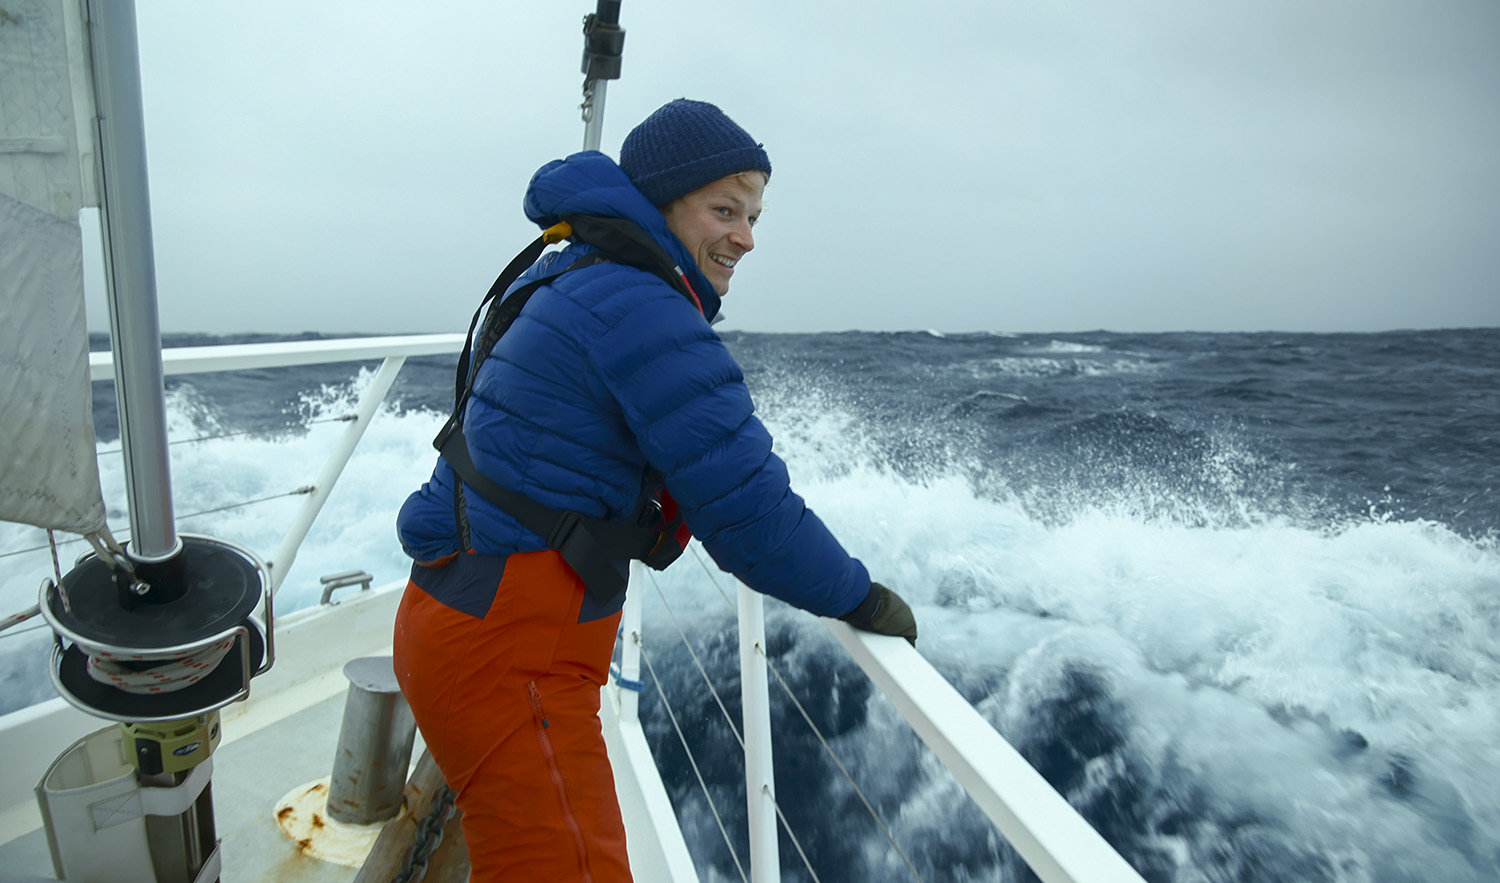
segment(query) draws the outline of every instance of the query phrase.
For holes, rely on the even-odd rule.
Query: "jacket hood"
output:
[[[599,151],[584,151],[546,164],[533,175],[523,201],[526,216],[543,230],[556,224],[563,215],[583,215],[625,219],[637,224],[662,246],[683,271],[703,306],[705,319],[712,321],[721,306],[720,296],[702,273],[682,242],[668,228],[664,215],[641,193],[613,160]]]

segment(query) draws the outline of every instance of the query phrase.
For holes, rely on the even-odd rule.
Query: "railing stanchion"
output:
[[[622,680],[639,682],[642,678],[640,674],[643,583],[633,577],[644,576],[643,565],[633,561],[631,568],[633,591],[627,590],[623,610],[621,624],[622,644],[621,648],[620,675]],[[630,689],[620,689],[618,693],[620,700],[619,720],[623,723],[635,723],[638,719],[639,691]]]
[[[742,725],[744,738],[751,873],[752,883],[779,883],[780,875],[769,706],[768,678],[765,651],[764,605],[762,595],[741,584],[738,588],[738,608],[742,702]]]
[[[266,563],[271,575],[273,596],[278,591],[296,556],[297,552],[377,410],[405,362],[405,356],[392,356],[386,358],[362,396],[356,410],[356,419],[348,426],[335,449],[331,454],[316,482],[314,491],[304,503],[272,559]]]

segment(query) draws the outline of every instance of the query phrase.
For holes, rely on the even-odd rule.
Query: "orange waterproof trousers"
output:
[[[584,591],[582,582],[553,550],[508,556],[459,555],[438,567],[415,567],[394,623],[394,663],[397,679],[432,756],[455,792],[475,883],[496,881],[630,883],[625,834],[599,719],[600,686],[605,683],[620,613],[579,624]],[[488,610],[481,618],[449,604]]]

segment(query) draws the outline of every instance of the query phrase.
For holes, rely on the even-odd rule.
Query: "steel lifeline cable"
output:
[[[865,808],[887,841],[905,865],[909,874],[918,881],[923,880],[912,861],[896,841],[889,827],[834,751],[826,736],[822,733],[785,678],[766,653],[764,647],[757,646],[756,650],[823,749]],[[665,594],[653,575],[648,574],[668,616],[698,668],[701,677],[719,705],[720,710],[732,733],[743,749],[744,743],[737,727],[714,687],[706,669],[672,610]],[[780,805],[773,797],[773,803],[782,825],[810,873],[816,875],[797,837],[791,829]],[[697,547],[690,544],[689,550],[703,568],[709,579],[732,612],[735,606],[701,556]],[[657,690],[670,715],[671,709],[658,683]],[[691,760],[692,755],[684,740],[683,745]],[[678,739],[683,739],[680,729]]]

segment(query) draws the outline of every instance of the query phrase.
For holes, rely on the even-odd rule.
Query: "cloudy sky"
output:
[[[624,0],[625,76],[610,86],[603,148],[613,156],[627,129],[665,101],[684,96],[716,102],[766,146],[775,167],[755,252],[743,262],[725,305],[729,328],[770,331],[935,329],[945,331],[1375,330],[1500,324],[1500,5],[1490,0],[1135,0],[965,0],[918,2]],[[524,186],[539,164],[579,149],[580,22],[593,0],[209,4],[147,0],[138,4],[161,320],[164,331],[436,332],[461,330],[498,269],[536,233],[519,211]]]

